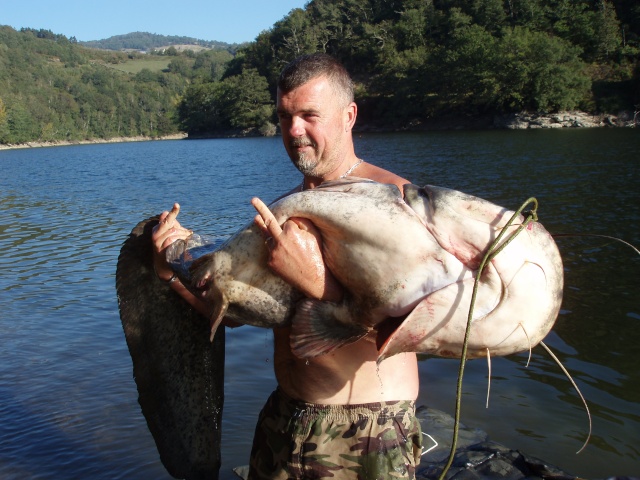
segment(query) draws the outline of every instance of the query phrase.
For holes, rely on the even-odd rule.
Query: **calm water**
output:
[[[181,221],[201,233],[229,235],[253,216],[248,200],[255,194],[269,201],[301,180],[283,152],[279,138],[134,143],[0,151],[0,340],[0,479],[121,478],[168,479],[139,409],[130,359],[119,320],[114,285],[115,264],[122,240],[139,220],[181,202]],[[490,406],[485,410],[487,371],[484,361],[469,361],[464,381],[463,422],[487,431],[492,439],[549,461],[574,474],[589,478],[640,474],[640,378],[638,356],[640,340],[640,258],[628,248],[614,242],[590,238],[558,239],[566,270],[566,292],[560,317],[546,341],[568,368],[587,399],[593,418],[593,437],[583,454],[575,455],[588,431],[587,416],[574,390],[547,354],[538,346],[527,369],[526,354],[494,359]],[[357,138],[358,155],[411,179],[415,183],[449,186],[515,209],[530,195],[539,198],[541,222],[553,233],[607,233],[639,245],[640,130],[589,130],[583,131],[472,132],[372,135]],[[229,468],[246,463],[257,413],[275,384],[271,367],[271,336],[267,330],[245,327],[227,332],[226,391],[223,430],[223,478],[233,478]],[[421,391],[419,402],[453,413],[458,361],[424,357],[421,362]]]

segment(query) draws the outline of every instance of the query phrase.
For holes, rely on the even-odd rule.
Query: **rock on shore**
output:
[[[596,128],[619,127],[634,127],[640,124],[640,111],[621,111],[617,115],[609,114],[595,115],[580,111],[569,111],[550,114],[525,112],[505,114],[457,115],[447,115],[424,119],[415,119],[406,124],[400,125],[382,125],[363,123],[357,123],[354,129],[354,133],[411,132],[463,130],[490,130],[503,129],[520,130],[527,129]]]
[[[552,128],[583,128],[606,127],[634,127],[637,119],[633,112],[621,112],[617,115],[605,114],[607,115],[595,115],[583,112],[575,111],[577,112],[561,112],[553,114],[548,114],[530,113],[524,112],[512,114],[499,115],[494,118],[494,127],[505,129],[529,129]]]
[[[485,479],[522,480],[534,478],[561,480],[578,480],[575,476],[563,471],[559,468],[539,459],[489,440],[487,433],[482,430],[467,427],[461,423],[454,462],[446,474],[446,479]],[[450,452],[454,422],[454,418],[446,413],[426,406],[422,406],[417,409],[417,416],[420,420],[423,433],[423,456],[416,473],[417,480],[437,480],[447,463]]]

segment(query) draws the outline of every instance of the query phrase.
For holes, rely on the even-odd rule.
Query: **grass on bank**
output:
[[[136,74],[145,69],[147,69],[153,72],[159,72],[167,69],[172,58],[162,57],[164,58],[138,59],[133,59],[124,63],[116,64],[108,64],[109,67],[131,74]]]

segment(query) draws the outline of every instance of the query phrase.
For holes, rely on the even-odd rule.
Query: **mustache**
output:
[[[307,137],[298,137],[291,139],[289,143],[291,147],[298,148],[298,147],[309,146],[315,147],[315,144]]]

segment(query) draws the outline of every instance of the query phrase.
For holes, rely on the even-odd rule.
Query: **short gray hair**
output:
[[[301,86],[313,79],[322,76],[326,76],[339,94],[344,97],[345,105],[354,100],[354,84],[349,74],[343,65],[333,57],[324,53],[314,53],[300,56],[289,63],[281,72],[278,82],[278,89],[283,93],[288,93]]]

